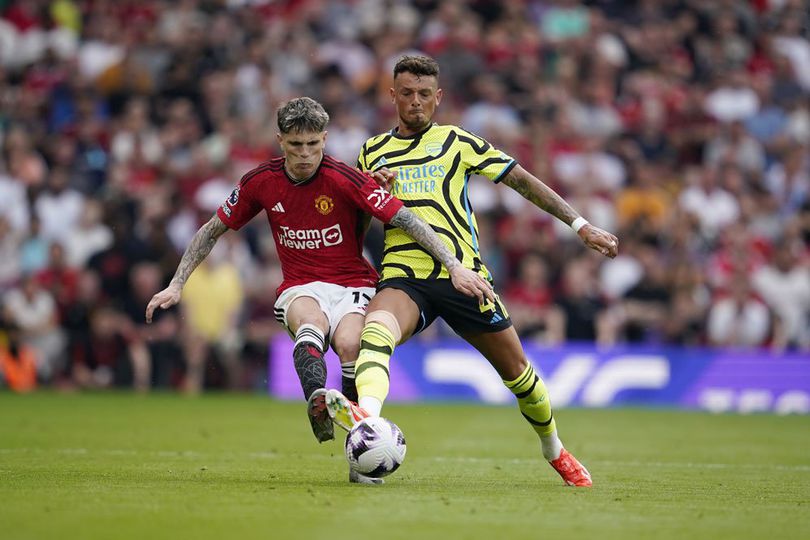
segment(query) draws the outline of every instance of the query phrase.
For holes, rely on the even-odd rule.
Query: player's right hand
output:
[[[397,173],[385,167],[382,167],[369,173],[379,185],[388,192],[390,193],[393,187],[394,182],[396,179]]]
[[[156,308],[167,309],[172,306],[177,304],[180,300],[182,288],[176,284],[170,284],[167,288],[155,294],[147,305],[145,317],[147,323],[151,323],[152,321],[153,314]]]
[[[480,304],[484,304],[485,300],[491,302],[495,302],[495,294],[491,284],[477,273],[460,264],[449,270],[451,280],[454,288],[465,295],[477,298]]]

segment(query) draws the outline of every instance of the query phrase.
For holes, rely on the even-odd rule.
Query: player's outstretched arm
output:
[[[517,164],[501,182],[513,189],[536,206],[556,217],[570,226],[581,216],[558,194],[540,180]],[[612,234],[584,221],[585,225],[578,229],[577,233],[586,245],[608,257],[613,258],[618,254],[618,238]]]
[[[153,296],[146,308],[146,322],[151,323],[153,314],[156,308],[167,309],[179,302],[182,289],[187,280],[196,267],[207,257],[219,238],[228,228],[215,213],[212,218],[197,231],[183,255],[173,278],[167,287]]]
[[[408,209],[402,206],[397,212],[389,223],[400,228],[409,235],[447,268],[454,286],[457,290],[469,296],[477,297],[482,304],[485,298],[491,301],[495,301],[494,291],[489,283],[475,272],[464,267],[455,257],[430,226]]]

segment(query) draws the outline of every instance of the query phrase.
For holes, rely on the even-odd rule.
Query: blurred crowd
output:
[[[364,140],[397,124],[388,95],[393,64],[402,53],[424,52],[439,60],[444,97],[436,121],[460,125],[491,141],[561,193],[586,219],[620,236],[620,256],[610,261],[584,249],[573,233],[508,189],[474,177],[471,196],[479,221],[483,256],[522,336],[552,344],[568,340],[810,350],[810,2],[803,0],[410,0],[0,0],[0,372],[6,384],[21,390],[37,383],[85,387],[181,388],[193,392],[205,387],[260,388],[265,385],[269,338],[283,330],[273,318],[274,289],[282,279],[269,228],[263,214],[239,233],[227,233],[188,282],[180,305],[146,326],[143,313],[150,297],[168,283],[189,240],[247,170],[278,154],[274,110],[288,98],[306,94],[322,102],[331,116],[327,153],[353,164]],[[376,223],[367,237],[367,255],[378,263],[382,232]],[[447,331],[437,324],[428,340]]]

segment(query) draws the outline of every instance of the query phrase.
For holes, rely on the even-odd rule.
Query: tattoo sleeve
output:
[[[203,261],[210,252],[219,238],[228,228],[216,214],[197,231],[183,255],[171,283],[178,284],[182,287],[196,267]]]
[[[513,189],[530,202],[569,225],[576,219],[579,215],[561,196],[541,181],[529,173],[518,164],[507,175],[501,182]]]
[[[390,224],[402,229],[439,261],[449,270],[460,264],[459,262],[431,227],[410,210],[402,206],[397,212],[390,222]]]

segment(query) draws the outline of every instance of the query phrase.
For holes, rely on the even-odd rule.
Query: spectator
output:
[[[665,322],[668,316],[668,306],[671,299],[670,284],[665,263],[659,256],[655,245],[647,244],[642,244],[637,251],[642,268],[642,276],[638,283],[626,292],[618,309],[620,323],[622,327],[625,339],[630,342],[663,342],[664,328]]]
[[[563,294],[556,299],[556,303],[562,311],[565,331],[565,339],[571,341],[586,341],[606,344],[615,343],[615,330],[609,314],[605,311],[606,305],[599,294],[591,262],[585,258],[577,258],[567,264],[563,272]]]
[[[719,186],[717,181],[718,171],[714,168],[707,168],[703,170],[693,169],[689,171],[688,177],[689,187],[682,191],[679,197],[680,206],[686,211],[696,217],[700,223],[702,234],[708,238],[714,238],[723,227],[735,221],[740,213],[739,203],[733,195]]]
[[[164,281],[163,273],[157,264],[150,262],[138,262],[130,269],[128,283],[128,290],[120,308],[112,315],[119,315],[115,325],[111,325],[103,320],[95,320],[91,312],[90,321],[92,336],[106,343],[117,350],[127,350],[132,367],[133,383],[137,389],[144,390],[148,388],[150,378],[153,385],[160,388],[169,388],[181,385],[188,386],[183,380],[183,375],[187,381],[190,370],[178,339],[182,332],[182,321],[174,309],[161,312],[150,326],[146,324],[142,315],[152,294]],[[99,363],[110,369],[112,364],[118,365],[116,360],[110,358]],[[206,313],[198,315],[205,318]]]
[[[746,73],[739,68],[728,73],[721,79],[718,87],[707,95],[705,103],[705,109],[708,114],[715,119],[725,123],[738,122],[746,120],[756,114],[760,106],[759,98],[754,90],[750,86]]]
[[[13,230],[5,216],[0,215],[0,293],[4,292],[16,284],[21,275],[19,255],[21,241],[20,235],[17,231]]]
[[[121,314],[102,306],[90,313],[88,334],[86,340],[74,353],[71,374],[74,382],[81,388],[106,388],[114,386],[123,387],[129,386],[141,391],[149,390],[150,365],[148,355],[142,345],[129,339],[128,321]]]
[[[74,268],[68,265],[64,249],[58,242],[52,242],[49,248],[49,258],[47,266],[35,274],[35,279],[55,300],[61,321],[65,311],[74,301],[80,273]]]
[[[759,173],[763,170],[765,163],[765,154],[762,145],[753,137],[747,133],[744,126],[741,122],[735,121],[721,129],[721,134],[709,141],[705,156],[705,162],[708,167],[715,167],[725,165],[733,165],[748,173]]]
[[[92,256],[110,247],[113,241],[113,235],[109,227],[102,222],[103,209],[99,200],[90,198],[86,200],[75,230],[66,240],[65,246],[67,259],[67,263],[73,268],[83,268]]]
[[[510,308],[510,315],[521,337],[538,337],[549,343],[558,343],[562,341],[564,332],[562,314],[553,305],[553,298],[551,289],[549,285],[549,270],[547,264],[542,256],[536,253],[529,253],[521,261],[518,271],[518,278],[506,290],[504,295]]]
[[[0,340],[0,383],[2,383],[14,392],[23,393],[29,392],[35,389],[37,385],[37,378],[36,355],[35,351],[21,340],[20,331],[13,323],[4,322],[0,329],[4,334],[4,340]]]
[[[776,344],[779,348],[796,347],[810,351],[810,267],[799,258],[800,246],[791,241],[782,241],[776,245],[772,262],[756,271],[752,278],[753,287],[780,320],[783,328],[782,341]]]
[[[58,169],[51,172],[49,176],[46,189],[35,201],[34,208],[41,225],[41,234],[47,239],[63,242],[72,235],[79,221],[84,204],[84,198],[82,194],[68,186],[69,176],[65,170]]]
[[[38,378],[46,382],[51,382],[60,376],[66,363],[66,337],[58,322],[57,306],[51,294],[42,288],[31,275],[24,277],[20,287],[9,292],[6,296],[4,306],[11,318],[10,322],[20,329],[20,341],[35,351]]]
[[[707,325],[709,343],[713,345],[733,347],[746,347],[765,346],[771,334],[773,322],[768,307],[753,295],[749,283],[748,277],[744,274],[737,274],[732,278],[729,296],[723,296],[714,301],[709,311]]]
[[[31,220],[29,234],[21,241],[19,253],[21,269],[23,273],[29,274],[36,273],[47,266],[49,246],[50,242],[41,233],[40,219],[34,215]]]
[[[589,137],[583,141],[582,150],[578,151],[562,153],[555,158],[553,164],[554,171],[564,186],[583,181],[590,182],[595,190],[602,191],[616,192],[623,186],[626,180],[626,168],[619,158],[605,151],[602,141],[594,137]]]
[[[26,193],[26,189],[22,182],[14,178],[3,173],[2,168],[0,168],[0,200],[3,201],[3,216],[9,226],[19,234],[27,234],[29,227],[29,206]],[[2,161],[0,158],[0,165]]]
[[[775,163],[765,172],[765,186],[774,197],[780,213],[784,216],[794,215],[810,198],[810,157],[808,157],[807,147],[795,145],[788,148],[783,160]]]
[[[639,163],[632,169],[631,182],[618,196],[616,202],[617,213],[620,227],[624,229],[631,225],[640,226],[640,229],[653,234],[660,232],[668,216],[670,207],[669,194],[660,187],[660,174],[649,164]]]
[[[239,381],[241,367],[238,355],[242,342],[238,327],[241,305],[243,298],[243,285],[237,269],[231,261],[227,243],[221,243],[214,248],[207,258],[195,271],[184,287],[182,308],[186,322],[184,344],[188,367],[184,390],[194,393],[202,390],[204,381],[204,368],[210,354],[216,353],[220,362],[227,372],[229,387],[236,387]],[[157,286],[151,290],[158,290]]]

